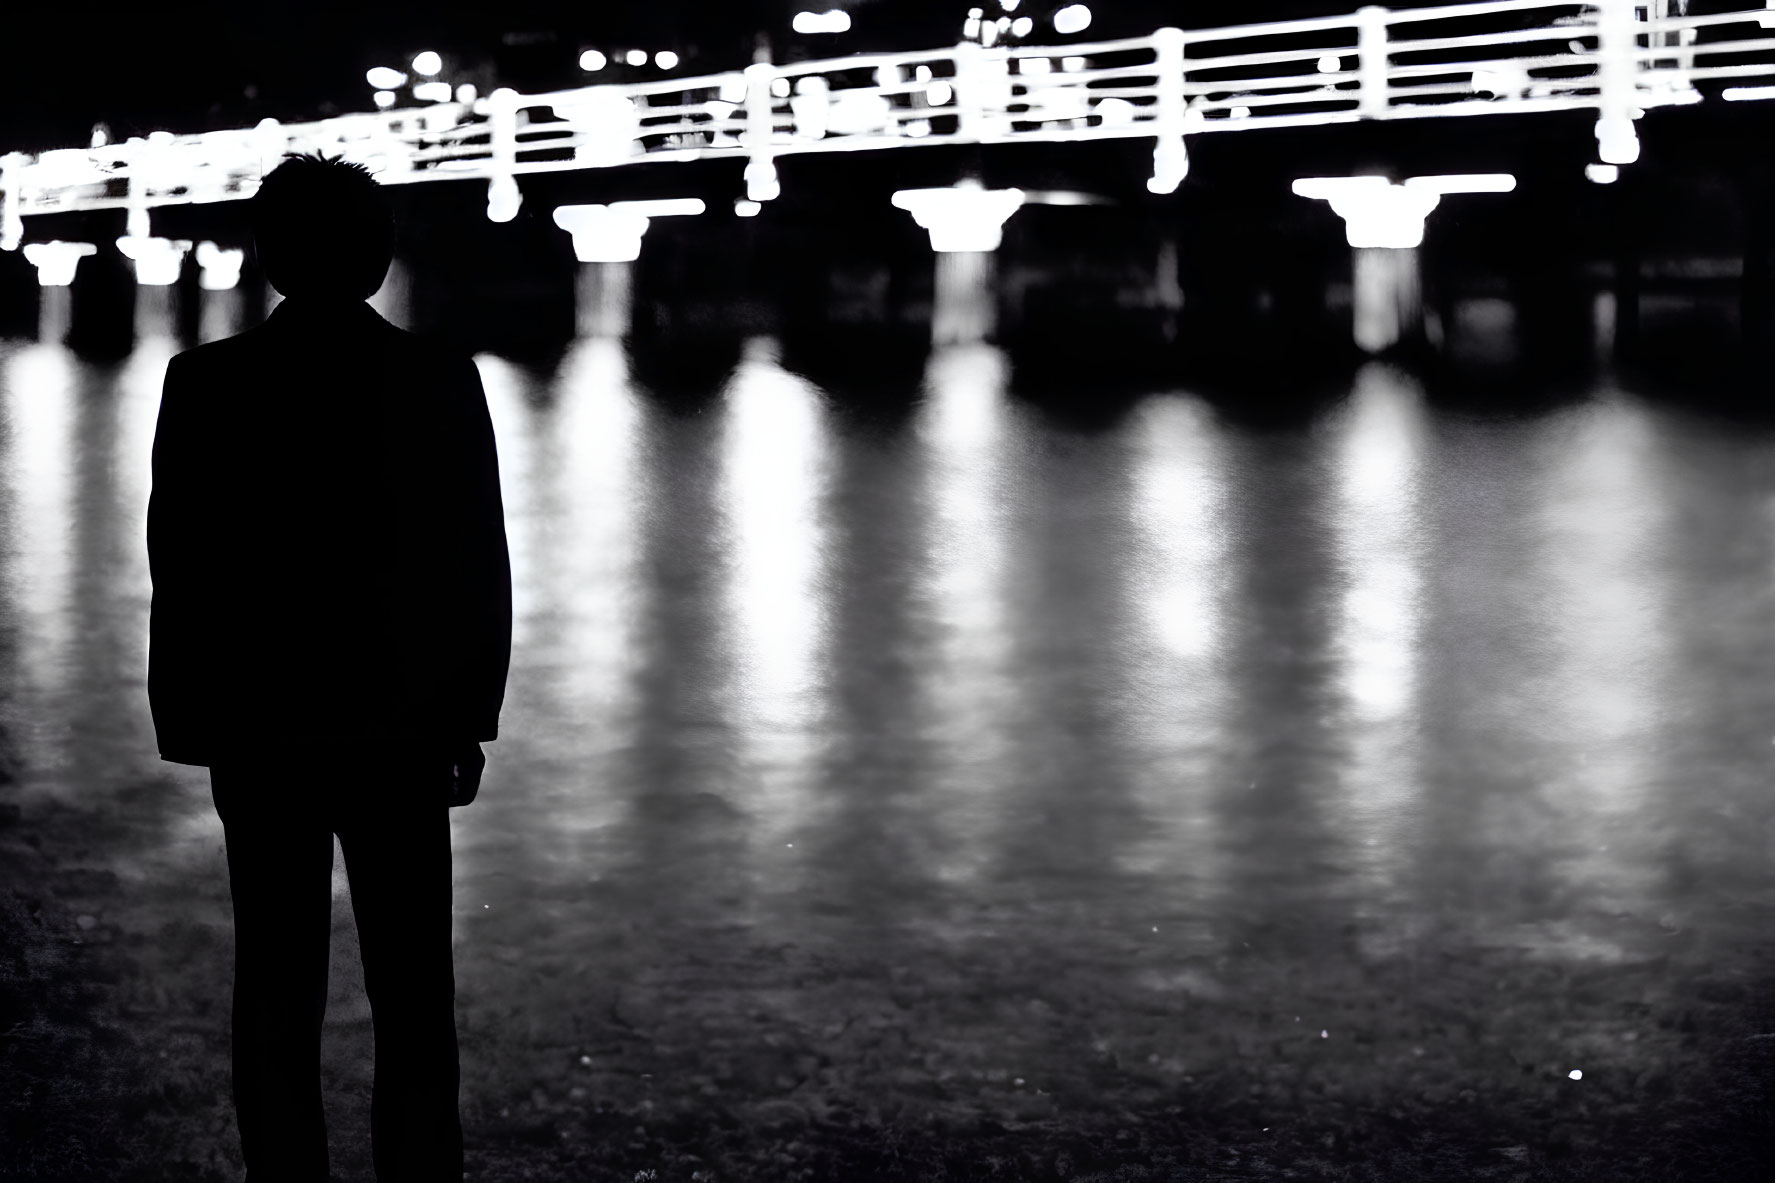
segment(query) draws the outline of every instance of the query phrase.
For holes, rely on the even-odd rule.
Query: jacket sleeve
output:
[[[190,388],[183,357],[175,356],[167,370],[152,452],[152,484],[146,525],[152,592],[150,615],[147,689],[161,757],[171,762],[202,765],[210,762],[213,724],[208,697],[214,684],[204,596],[210,583],[204,569],[210,551],[202,518],[205,508],[200,467],[204,454],[198,435],[203,425],[194,415],[196,391]]]
[[[498,738],[498,722],[509,666],[513,617],[511,575],[495,437],[479,372],[472,361],[466,361],[462,389],[464,463],[461,470],[465,478],[458,522],[458,545],[464,577],[460,636],[465,644],[458,734],[474,741],[490,741]]]

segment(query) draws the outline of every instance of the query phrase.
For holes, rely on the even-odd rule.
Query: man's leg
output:
[[[372,1105],[373,1155],[378,1183],[443,1183],[462,1179],[463,1159],[452,957],[452,878],[448,800],[450,778],[447,760],[383,766],[375,781],[362,784],[363,805],[345,805],[337,827],[350,883],[374,1028],[375,1072]]]
[[[235,925],[235,965],[233,1015],[233,1089],[242,1149],[250,1183],[324,1183],[328,1176],[328,1156],[319,1077],[321,1036],[326,1000],[331,904],[333,833],[319,813],[300,804],[296,786],[282,783],[273,768],[243,763],[212,770],[212,793],[224,825]]]

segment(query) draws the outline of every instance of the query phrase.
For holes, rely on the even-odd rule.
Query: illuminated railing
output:
[[[177,136],[160,133],[120,144],[0,157],[0,248],[17,248],[25,215],[126,207],[132,236],[146,236],[149,208],[250,197],[264,168],[289,151],[323,151],[363,162],[390,184],[468,177],[489,180],[489,217],[509,220],[522,202],[515,179],[533,173],[720,157],[745,158],[746,201],[767,201],[778,194],[777,157],[948,143],[984,144],[1143,137],[1155,140],[1152,190],[1170,192],[1187,174],[1190,135],[1385,120],[1596,109],[1599,158],[1605,168],[1633,162],[1639,151],[1632,121],[1649,108],[1703,101],[1702,86],[1729,83],[1720,98],[1775,98],[1775,0],[1746,0],[1740,12],[1661,17],[1653,3],[1626,1],[1479,0],[1406,12],[1367,7],[1349,15],[1198,30],[1162,29],[1140,38],[1059,46],[963,44],[942,49],[785,64],[757,63],[743,71],[524,95],[505,89],[477,101],[352,114],[321,121]]]

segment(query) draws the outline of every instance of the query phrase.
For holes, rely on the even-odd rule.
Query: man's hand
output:
[[[452,758],[452,789],[449,803],[451,807],[465,806],[473,801],[477,794],[486,761],[480,745],[476,743],[467,745],[455,752]]]

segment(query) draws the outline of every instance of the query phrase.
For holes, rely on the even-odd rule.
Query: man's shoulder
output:
[[[175,354],[169,361],[169,373],[190,380],[222,368],[232,368],[245,362],[262,348],[262,326],[256,326],[235,335],[200,344]]]

